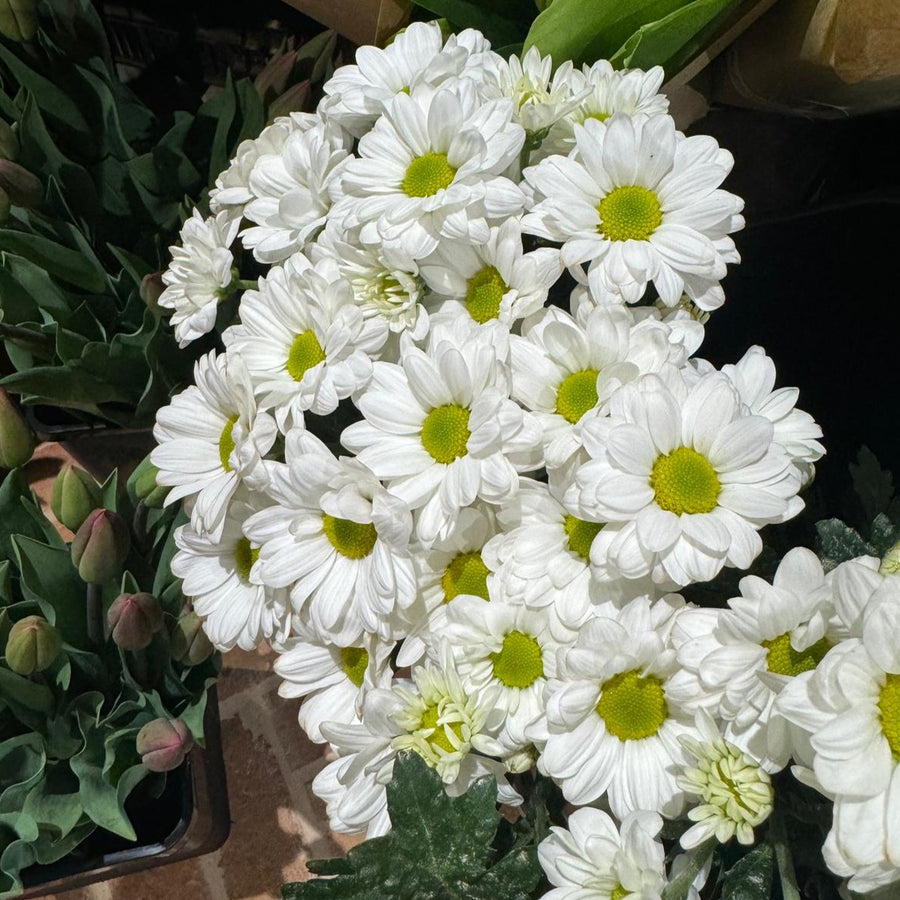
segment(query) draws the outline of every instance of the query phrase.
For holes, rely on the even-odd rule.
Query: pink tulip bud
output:
[[[91,583],[100,583],[110,580],[118,575],[127,555],[130,544],[129,528],[121,517],[108,509],[95,509],[90,513],[76,533],[71,545],[71,557],[80,577],[85,581]]]
[[[184,760],[194,743],[192,733],[181,719],[172,719],[158,718],[141,727],[136,739],[137,752],[141,755],[143,764],[152,772],[165,772],[177,768]]]
[[[163,626],[163,610],[155,597],[147,592],[133,594],[123,594],[116,598],[108,610],[107,619],[113,640],[121,649],[134,651],[141,650],[149,645],[155,632]]]

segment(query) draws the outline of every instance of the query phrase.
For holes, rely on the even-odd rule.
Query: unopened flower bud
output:
[[[181,719],[172,719],[158,718],[141,727],[136,739],[137,752],[141,755],[143,764],[152,772],[165,772],[177,768],[183,761],[194,744],[192,733]]]
[[[30,208],[38,207],[43,197],[43,187],[39,178],[19,164],[7,159],[0,159],[0,188],[6,192],[12,205]]]
[[[13,469],[23,465],[31,458],[36,443],[34,434],[11,399],[2,387],[0,387],[0,468]]]
[[[879,573],[883,575],[892,575],[900,573],[900,540],[890,548],[886,552],[882,558]]]
[[[293,72],[298,52],[294,50],[279,55],[270,60],[255,78],[253,84],[261,100],[265,102],[284,93]]]
[[[163,626],[163,611],[157,599],[149,593],[142,592],[135,594],[123,594],[116,598],[108,610],[107,619],[113,641],[124,650],[138,651],[149,645],[155,632]]]
[[[49,667],[59,654],[62,644],[59,632],[42,617],[34,615],[18,620],[10,630],[5,650],[6,663],[12,671],[25,676],[42,671]]]
[[[167,315],[172,311],[161,306],[158,303],[159,298],[166,288],[162,278],[162,272],[153,272],[144,276],[141,282],[139,293],[141,298],[146,305],[156,316]]]
[[[150,508],[159,509],[163,507],[165,498],[172,488],[157,483],[157,475],[159,470],[150,460],[149,456],[144,458],[135,470],[131,478],[135,496]]]
[[[71,544],[71,557],[80,577],[87,583],[102,583],[115,577],[119,572],[127,556],[130,544],[130,537],[127,525],[119,515],[106,509],[95,509],[88,516],[78,530]]]
[[[70,463],[66,463],[57,475],[54,485],[51,501],[52,512],[61,523],[74,532],[79,529],[89,514],[102,504],[100,487],[92,476],[84,470],[74,466]]]
[[[173,658],[188,665],[197,665],[209,657],[215,649],[202,627],[202,621],[195,611],[189,611],[181,616],[176,623],[171,636],[171,650]]]
[[[19,150],[19,142],[16,134],[12,127],[3,119],[0,119],[0,158],[4,159],[13,160],[17,157]]]
[[[35,0],[0,0],[0,34],[15,42],[31,41],[37,31],[38,23]]]

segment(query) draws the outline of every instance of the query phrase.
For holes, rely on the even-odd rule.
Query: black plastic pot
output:
[[[38,898],[212,852],[222,846],[229,834],[230,819],[216,695],[214,687],[210,692],[204,726],[206,749],[195,748],[181,767],[168,774],[166,787],[161,796],[151,805],[128,810],[139,839],[135,842],[129,842],[101,829],[97,830],[70,855],[54,864],[33,866],[21,872],[25,890],[21,898]]]

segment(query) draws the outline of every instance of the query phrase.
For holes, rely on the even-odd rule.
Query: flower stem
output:
[[[776,808],[772,815],[769,830],[769,839],[774,851],[780,880],[783,900],[801,900],[801,896],[797,885],[793,862],[782,812]]]
[[[31,329],[0,322],[0,339],[17,341],[21,343],[25,343],[47,351],[52,350],[52,340],[49,335],[42,334]]]
[[[87,634],[90,641],[98,646],[102,646],[105,641],[102,605],[102,585],[95,583],[88,583],[87,588],[86,613]]]
[[[712,838],[699,845],[689,852],[684,865],[676,876],[668,884],[662,894],[663,900],[685,900],[694,881],[714,852],[717,843],[716,838]]]

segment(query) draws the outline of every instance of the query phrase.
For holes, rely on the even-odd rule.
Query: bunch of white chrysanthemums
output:
[[[797,495],[823,452],[818,425],[795,406],[797,390],[775,387],[775,366],[759,346],[720,371],[696,356],[706,314],[724,302],[720,281],[738,254],[729,235],[742,226],[742,200],[719,188],[733,160],[712,138],[679,133],[658,90],[664,73],[552,65],[535,52],[506,61],[472,30],[444,39],[437,25],[414,24],[384,50],[366,46],[328,81],[318,112],[281,118],[243,145],[211,195],[212,216],[187,221],[161,296],[182,346],[214,328],[220,300],[240,290],[239,321],[223,330],[224,351],[201,358],[191,385],[157,415],[157,478],[189,512],[172,565],[217,647],[274,645],[284,697],[303,697],[299,720],[313,741],[329,742],[337,757],[314,780],[336,830],[377,835],[390,828],[385,791],[397,752],[412,748],[437,770],[452,795],[486,774],[496,777],[499,800],[517,802],[504,774],[538,766],[579,810],[539,848],[555,897],[657,897],[667,883],[660,816],[693,820],[680,842],[687,849],[713,838],[749,843],[774,804],[770,776],[795,758],[804,778],[835,800],[835,822],[824,850],[830,866],[860,891],[900,879],[900,650],[900,589],[867,558],[825,574],[813,553],[798,548],[785,557],[772,584],[748,576],[727,610],[695,608],[671,590],[713,578],[724,566],[747,568],[761,551],[760,528],[793,517],[804,505]],[[269,271],[251,286],[240,279],[238,243]],[[342,422],[339,447],[322,440]]]

